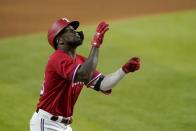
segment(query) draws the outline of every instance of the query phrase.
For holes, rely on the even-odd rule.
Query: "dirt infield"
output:
[[[91,0],[76,0],[72,1],[64,0],[0,0],[0,37],[6,37],[25,34],[35,32],[46,31],[53,21],[61,17],[66,17],[73,20],[74,19],[79,20],[83,25],[86,24],[100,21],[101,20],[108,20],[117,19],[136,16],[141,15],[174,11],[179,10],[196,9],[196,0],[119,0],[121,1],[115,0],[95,0],[97,1]]]

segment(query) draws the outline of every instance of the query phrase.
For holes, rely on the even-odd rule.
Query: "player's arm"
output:
[[[96,32],[93,39],[92,43],[92,47],[89,55],[85,62],[83,63],[77,71],[76,75],[75,80],[76,81],[88,82],[90,79],[93,72],[96,68],[98,62],[99,48],[102,43],[104,36],[105,33],[109,28],[108,29],[109,25],[107,23],[103,22],[101,22],[97,27]]]
[[[101,91],[106,94],[111,92],[111,90],[125,75],[131,72],[133,72],[137,70],[139,70],[140,66],[140,59],[136,57],[131,58],[126,64],[125,64],[119,69],[115,72],[98,79],[96,82],[95,86],[94,87],[95,90]],[[110,92],[107,92],[108,91]]]

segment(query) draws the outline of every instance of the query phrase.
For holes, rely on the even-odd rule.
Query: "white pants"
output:
[[[30,131],[72,131],[72,127],[71,129],[70,125],[65,125],[62,123],[56,121],[52,121],[52,120],[45,118],[47,117],[43,118],[43,116],[39,114],[36,112],[35,112],[32,117],[30,121]]]

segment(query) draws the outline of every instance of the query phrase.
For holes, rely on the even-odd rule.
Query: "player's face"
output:
[[[66,43],[72,46],[78,46],[82,44],[83,40],[83,33],[81,32],[77,32],[71,25],[67,27],[63,30],[61,37],[63,38],[64,43]]]

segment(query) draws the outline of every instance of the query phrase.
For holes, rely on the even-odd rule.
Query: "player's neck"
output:
[[[59,43],[58,48],[58,49],[62,50],[67,54],[74,60],[75,60],[76,56],[76,50],[77,46],[70,45],[66,44],[60,45]]]
[[[76,55],[76,51],[75,48],[67,47],[66,48],[64,47],[62,48],[58,48],[62,50],[67,54],[73,59],[75,60]]]
[[[74,61],[76,57],[76,55],[75,50],[70,50],[66,52]]]

